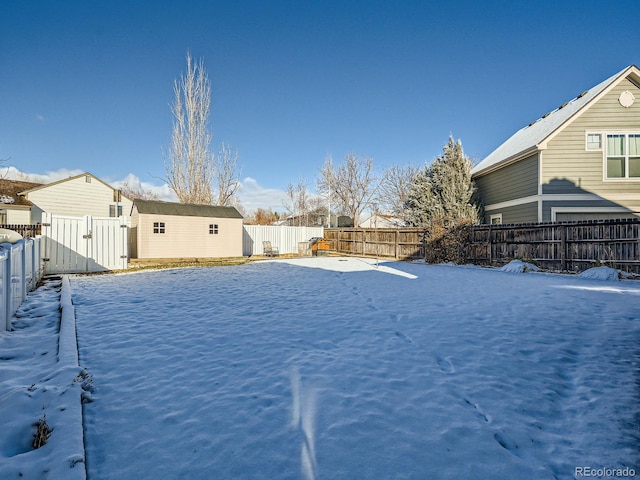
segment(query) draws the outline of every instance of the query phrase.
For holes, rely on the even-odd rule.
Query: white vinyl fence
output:
[[[298,243],[308,241],[314,237],[322,237],[324,232],[323,227],[300,227],[278,226],[250,225],[244,225],[243,240],[243,256],[263,255],[263,241],[270,241],[273,248],[278,248],[280,254],[298,254]]]
[[[6,243],[0,245],[0,331],[11,330],[11,321],[20,304],[26,299],[27,293],[35,288],[43,273],[42,265],[41,236],[18,241],[15,245]]]
[[[81,217],[74,217],[44,213],[42,222],[43,252],[46,273],[83,273],[122,269],[126,269],[128,265],[128,226],[126,217],[108,218],[87,216]]]

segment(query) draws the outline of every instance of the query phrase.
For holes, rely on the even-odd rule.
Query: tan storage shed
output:
[[[132,207],[131,218],[130,246],[131,258],[140,259],[193,258],[199,259],[241,257],[243,233],[242,216],[235,207],[184,204],[159,201],[135,200]]]

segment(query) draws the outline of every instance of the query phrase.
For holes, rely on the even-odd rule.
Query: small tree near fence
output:
[[[447,261],[462,262],[468,235],[466,226],[479,223],[481,209],[475,193],[476,189],[471,177],[471,162],[463,151],[461,142],[450,137],[448,144],[443,147],[443,153],[414,177],[408,196],[407,209],[410,224],[425,228],[425,242],[429,245],[427,249],[428,261],[438,262]]]

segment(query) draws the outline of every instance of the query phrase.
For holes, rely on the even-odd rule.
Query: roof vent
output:
[[[563,103],[559,108],[558,106],[558,110],[562,109],[563,108],[568,105],[568,102]]]
[[[588,90],[586,90],[584,91],[575,98],[577,99],[582,98],[584,96],[588,93]]]
[[[548,117],[551,113],[552,112],[548,112],[542,116],[543,119]]]

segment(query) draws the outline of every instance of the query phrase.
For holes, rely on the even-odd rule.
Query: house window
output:
[[[598,151],[602,150],[602,135],[599,133],[586,133],[586,150],[591,151]]]
[[[0,211],[0,225],[4,225],[7,224],[7,210],[3,210],[5,209],[1,210]]]
[[[606,151],[605,155],[606,171],[606,178],[611,179],[623,179],[636,178],[640,179],[640,134],[608,134],[606,137]]]
[[[122,211],[123,213],[122,206],[120,205],[117,206],[117,216],[116,213],[116,206],[114,205],[110,205],[109,208],[109,217],[118,217],[122,216]]]
[[[209,234],[213,234],[217,235],[219,233],[218,224],[210,224],[209,227]]]
[[[501,224],[502,224],[502,215],[501,213],[499,214],[494,214],[490,216],[490,224],[494,225]]]
[[[85,175],[85,182],[87,183],[91,183],[91,176],[87,175],[86,177]]]
[[[153,225],[153,233],[156,234],[164,234],[165,232],[165,223],[163,222],[154,222]]]

